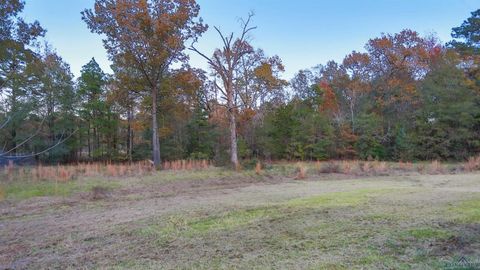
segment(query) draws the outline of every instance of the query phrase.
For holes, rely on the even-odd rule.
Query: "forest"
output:
[[[411,28],[395,33],[385,33],[365,41],[364,51],[351,51],[341,62],[331,61],[298,71],[292,80],[285,80],[281,56],[271,55],[250,43],[256,29],[254,13],[246,14],[235,33],[222,32],[219,27],[207,25],[199,16],[200,6],[193,0],[124,1],[96,0],[95,6],[82,12],[82,19],[93,34],[101,34],[112,66],[113,74],[106,73],[93,58],[84,65],[78,78],[74,78],[69,66],[43,38],[47,30],[38,21],[26,22],[21,16],[25,3],[21,0],[0,1],[0,130],[0,159],[29,159],[46,164],[71,163],[90,161],[119,162],[150,160],[158,167],[166,160],[210,160],[219,166],[249,167],[259,160],[273,161],[364,160],[397,161],[464,161],[480,152],[480,10],[473,11],[470,17],[452,28],[452,40],[443,45],[434,34],[423,36]],[[208,28],[218,35],[217,49],[209,53],[198,49],[199,38]],[[198,54],[210,65],[208,71],[189,66],[189,54]]]

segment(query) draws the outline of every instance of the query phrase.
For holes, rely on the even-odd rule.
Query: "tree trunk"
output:
[[[230,158],[232,165],[235,170],[239,170],[240,168],[238,159],[237,148],[237,141],[236,122],[235,111],[233,91],[233,87],[231,83],[228,84],[227,95],[228,93],[227,100],[228,112],[229,116],[230,138]]]
[[[127,112],[127,119],[128,123],[127,132],[127,153],[128,159],[131,164],[132,160],[132,151],[133,145],[132,126],[132,110],[129,108]]]
[[[92,160],[90,160],[92,156],[92,154],[91,156],[92,148],[91,142],[90,125],[90,121],[88,124],[87,136],[88,152],[88,158],[90,162]]]
[[[239,169],[239,165],[237,151],[237,142],[236,125],[236,121],[235,114],[232,108],[229,111],[230,131],[230,141],[231,147],[230,145],[231,151],[231,161],[233,168],[237,170]]]
[[[152,87],[152,130],[153,128],[152,137],[152,142],[153,158],[153,162],[156,169],[160,169],[161,165],[160,148],[159,138],[158,133],[157,110],[157,99],[158,91],[156,87]]]
[[[350,106],[351,117],[352,133],[355,134],[355,126],[354,111],[354,105],[352,100]]]

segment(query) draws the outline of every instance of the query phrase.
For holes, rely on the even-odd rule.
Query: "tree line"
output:
[[[82,11],[82,18],[92,32],[103,36],[104,46],[112,63],[113,74],[106,74],[94,59],[83,65],[79,78],[74,78],[69,66],[43,38],[46,31],[39,22],[27,23],[20,16],[26,2],[19,0],[0,1],[0,148],[0,157],[29,156],[43,162],[60,163],[84,161],[126,161],[151,159],[158,168],[162,159],[210,159],[220,165],[245,166],[254,159],[279,160],[373,159],[384,160],[463,160],[480,153],[480,10],[475,11],[459,26],[452,29],[452,41],[442,45],[435,35],[423,36],[415,31],[407,29],[395,34],[383,34],[366,42],[364,52],[353,51],[338,63],[334,61],[299,71],[290,82],[283,79],[284,66],[279,56],[270,56],[249,42],[256,29],[252,13],[240,22],[238,33],[225,33],[214,27],[218,37],[218,48],[211,52],[197,50],[198,38],[209,28],[199,16],[200,6],[193,0],[96,0],[93,8]],[[189,66],[188,52],[200,55],[209,64],[209,71]]]

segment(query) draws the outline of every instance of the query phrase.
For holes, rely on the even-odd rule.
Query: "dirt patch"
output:
[[[449,229],[456,234],[446,239],[437,241],[434,243],[432,243],[433,249],[433,254],[440,256],[451,256],[454,254],[462,256],[473,255],[479,255],[480,251],[480,224],[470,224],[459,226],[458,224],[451,223],[444,226]]]

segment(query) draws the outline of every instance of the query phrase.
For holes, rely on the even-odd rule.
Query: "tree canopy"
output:
[[[423,36],[414,30],[406,29],[396,33],[385,33],[367,40],[363,50],[350,52],[341,62],[329,61],[312,68],[301,69],[289,82],[284,77],[284,64],[280,56],[272,55],[254,45],[255,26],[253,13],[241,21],[238,34],[221,32],[219,26],[212,28],[219,37],[216,49],[210,52],[200,51],[201,36],[208,28],[200,17],[200,5],[193,0],[96,0],[93,7],[82,12],[82,18],[93,33],[102,35],[104,46],[112,63],[113,74],[107,74],[93,58],[84,65],[79,78],[74,78],[68,64],[43,38],[45,31],[37,21],[25,22],[20,15],[26,2],[20,0],[0,1],[0,148],[0,156],[31,157],[43,162],[112,161],[118,162],[151,159],[157,167],[161,166],[160,151],[164,160],[191,159],[210,159],[218,165],[247,166],[256,160],[317,160],[340,159],[417,160],[464,160],[480,153],[480,10],[472,12],[471,16],[452,29],[452,41],[442,45],[434,35]],[[199,55],[208,65],[207,71],[192,67],[186,50]]]

